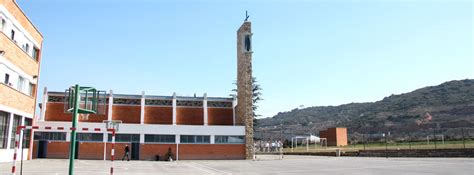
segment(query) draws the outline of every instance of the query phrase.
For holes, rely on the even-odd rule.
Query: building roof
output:
[[[191,101],[200,101],[204,100],[205,97],[201,96],[202,97],[196,96],[197,97],[191,96],[175,96],[176,100]],[[131,94],[113,94],[113,97],[116,98],[137,99],[141,99],[143,95]],[[169,96],[157,95],[145,95],[145,99],[150,99],[167,100],[171,100],[175,97],[173,95]],[[230,102],[228,101],[232,101],[235,99],[232,97],[206,97],[208,102],[209,101],[224,101]],[[55,96],[64,96],[66,92],[50,91],[49,90],[48,95]],[[110,96],[110,92],[105,95]]]

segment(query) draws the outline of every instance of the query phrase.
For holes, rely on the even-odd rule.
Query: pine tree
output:
[[[253,97],[252,99],[253,103],[252,107],[253,113],[252,111],[253,118],[253,122],[254,130],[257,123],[257,117],[262,116],[256,113],[256,112],[259,106],[257,105],[262,99],[263,101],[261,90],[262,92],[262,89],[255,77],[252,77],[252,89]],[[237,88],[231,90],[237,94]],[[238,84],[234,81],[233,85],[237,85]]]

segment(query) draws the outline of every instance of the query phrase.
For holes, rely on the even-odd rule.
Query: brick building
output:
[[[79,120],[77,137],[76,157],[80,159],[108,159],[111,146],[109,142],[111,138],[108,133],[97,133],[79,128],[105,128],[104,120],[118,120],[122,121],[116,136],[116,155],[120,158],[124,152],[124,144],[131,145],[131,158],[137,160],[154,160],[158,154],[163,160],[167,151],[171,149],[173,159],[252,159],[253,135],[251,64],[251,25],[250,21],[245,21],[237,32],[237,86],[238,92],[237,97],[232,98],[218,97],[209,97],[205,94],[201,97],[167,96],[159,96],[140,94],[114,94],[111,90],[106,96],[105,115],[90,115],[87,120]],[[64,92],[48,92],[45,87],[41,111],[41,117],[37,123],[39,129],[34,132],[33,157],[46,158],[68,158],[70,131],[53,132],[45,128],[69,128],[71,124],[71,114],[64,112],[65,101]]]
[[[43,40],[43,36],[22,11],[14,0],[0,0],[0,156],[0,162],[10,161],[13,155],[14,141],[16,126],[23,125],[31,125],[35,116],[36,96],[40,65],[40,54]],[[31,132],[26,132],[24,142],[20,143],[25,148],[23,158],[27,157],[29,150]]]
[[[327,139],[327,145],[330,146],[347,146],[347,128],[337,127],[333,128],[329,128],[325,130],[319,132],[320,136],[320,138],[324,138]]]
[[[116,155],[120,158],[123,154],[123,148],[125,144],[131,145],[131,158],[137,160],[154,160],[157,154],[163,159],[167,151],[171,148],[174,159],[244,159],[245,154],[244,127],[242,123],[236,123],[236,116],[234,111],[236,104],[236,98],[209,97],[205,95],[201,97],[167,96],[140,95],[120,94],[115,94],[111,91],[107,96],[106,109],[103,115],[90,115],[87,120],[79,119],[78,128],[105,128],[104,120],[121,120],[122,122],[116,136]],[[68,131],[60,132],[52,132],[41,128],[48,126],[55,128],[59,127],[70,128],[71,114],[64,112],[64,92],[45,92],[41,110],[43,115],[37,123],[40,129],[35,131],[34,147],[33,156],[43,158],[68,158],[70,136]],[[110,150],[110,135],[106,133],[97,133],[90,131],[78,130],[78,140],[77,155],[78,159],[108,159]]]

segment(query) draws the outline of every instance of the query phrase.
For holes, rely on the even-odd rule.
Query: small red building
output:
[[[320,138],[325,138],[327,141],[327,145],[330,146],[346,146],[348,145],[347,140],[347,128],[340,127],[336,127],[334,128],[329,128],[325,130],[319,132],[320,134]]]

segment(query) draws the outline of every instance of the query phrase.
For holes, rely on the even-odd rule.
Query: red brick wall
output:
[[[208,108],[208,124],[211,125],[233,125],[233,109],[231,108]]]
[[[179,144],[179,160],[196,159],[245,159],[245,144]]]
[[[71,121],[72,115],[71,113],[65,113],[64,110],[64,103],[47,103],[46,107],[45,116],[45,121]]]
[[[38,151],[39,141],[35,141],[37,140],[33,141],[33,148],[31,158],[37,158],[38,154]]]
[[[159,107],[155,106],[151,107],[152,106],[146,106],[145,109],[144,123],[147,124],[172,124],[172,116],[173,108],[171,107]]]
[[[179,144],[179,159],[182,160],[211,159],[245,159],[245,148],[244,144]],[[155,155],[160,155],[160,160],[166,160],[165,156],[169,148],[171,147],[173,159],[176,159],[176,144],[140,144],[140,160],[155,160]],[[103,149],[104,143],[100,142],[83,142],[79,143],[78,158],[81,159],[90,159],[103,160]],[[47,158],[61,158],[65,159],[69,157],[69,142],[48,142]],[[121,160],[124,154],[125,144],[129,144],[130,150],[132,150],[130,143],[115,143],[115,160]],[[107,143],[106,152],[106,159],[110,160],[111,143]],[[34,158],[36,158],[38,145],[36,140],[34,147]]]
[[[88,116],[88,120],[83,120],[79,118],[79,121],[82,122],[96,122],[101,123],[104,121],[102,120],[107,120],[108,118],[108,107],[106,107],[105,112],[104,114],[91,114]]]
[[[133,123],[138,124],[140,123],[140,119],[141,107],[139,106],[130,106],[114,105],[112,108],[113,112],[112,113],[112,119],[115,120],[122,120],[122,123]]]
[[[336,140],[336,135],[335,128],[328,128],[328,129],[324,131],[320,131],[320,137],[322,138],[326,138],[327,140],[327,145],[330,146],[335,146],[337,145]]]
[[[177,107],[176,112],[176,123],[179,125],[203,125],[203,108],[197,108],[181,107]]]
[[[103,160],[104,143],[102,142],[80,142],[79,145],[78,158],[81,159],[88,159]]]
[[[69,146],[70,146],[69,142],[48,142],[47,147],[47,153],[46,157],[49,158],[60,158],[64,159],[69,158]]]
[[[132,151],[130,143],[115,143],[115,160],[121,160],[123,156],[125,151],[124,150],[126,144],[130,147],[130,151]],[[112,145],[111,143],[107,143],[106,152],[106,156],[107,160],[110,160],[111,145]],[[131,160],[131,153],[129,156]]]
[[[15,109],[24,111],[28,113],[33,114],[35,111],[35,97],[37,96],[30,96],[23,93],[14,89],[16,86],[16,84],[11,86],[6,85],[7,84],[0,83],[0,105],[4,105]],[[4,76],[3,74],[0,76]],[[12,77],[9,78],[12,79]]]
[[[169,147],[170,149],[171,147],[172,157],[175,161],[176,157],[176,144],[140,144],[140,160],[155,160],[155,156],[158,155],[160,156],[160,160],[165,160],[167,159],[166,155],[168,151]]]
[[[336,128],[337,140],[337,146],[344,146],[348,145],[347,142],[347,128]]]
[[[48,121],[71,121],[72,115],[72,113],[68,113],[64,112],[64,103],[60,103],[54,102],[56,103],[47,103],[47,105],[45,113],[45,120]],[[102,115],[96,114],[90,114],[88,118],[88,120],[82,120],[79,116],[79,121],[82,122],[98,122],[100,123],[104,121],[102,120],[107,120],[108,111],[108,107],[106,107],[105,112],[105,114],[100,114]]]

